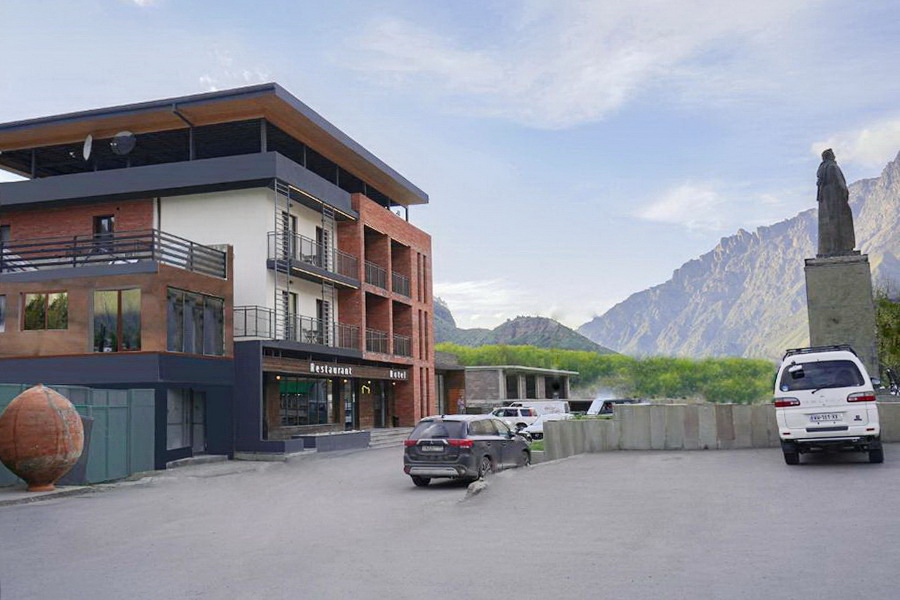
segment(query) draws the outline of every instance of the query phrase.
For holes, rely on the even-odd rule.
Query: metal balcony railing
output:
[[[366,351],[384,354],[388,354],[388,334],[382,331],[366,328]]]
[[[398,334],[393,334],[393,354],[397,356],[410,357],[412,356],[411,349],[411,339],[410,337]]]
[[[392,290],[397,293],[406,297],[411,297],[410,292],[410,279],[402,274],[396,272],[392,272]]]
[[[291,263],[302,263],[310,265],[354,279],[358,278],[358,260],[356,256],[337,249],[331,249],[309,238],[299,234],[286,232],[268,232],[268,259],[276,261],[287,261]]]
[[[276,315],[275,311],[269,308],[260,306],[235,306],[234,311],[234,338],[259,338],[299,342],[303,343],[348,349],[360,349],[359,327],[337,322],[332,322],[301,315]]]
[[[365,282],[380,288],[387,290],[387,270],[370,261],[365,261]]]
[[[128,264],[153,261],[214,277],[227,278],[227,255],[223,251],[154,229],[117,232],[106,234],[29,239],[0,242],[0,273],[22,272],[89,266]]]

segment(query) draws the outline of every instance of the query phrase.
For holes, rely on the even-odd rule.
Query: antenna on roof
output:
[[[136,138],[134,134],[128,131],[121,131],[114,136],[110,143],[110,146],[113,153],[120,156],[124,156],[130,153],[134,148],[136,144]]]
[[[91,155],[92,149],[93,138],[91,134],[88,134],[85,139],[83,146],[82,155],[84,160],[88,161]]]

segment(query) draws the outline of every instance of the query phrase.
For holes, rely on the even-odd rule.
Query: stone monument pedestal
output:
[[[877,351],[875,310],[870,266],[867,255],[852,254],[805,259],[805,271],[810,338],[810,346],[821,346],[841,344],[850,344],[868,370],[870,377],[879,377],[879,365]]]

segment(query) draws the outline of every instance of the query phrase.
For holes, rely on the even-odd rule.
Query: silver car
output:
[[[435,478],[467,479],[476,480],[491,472],[531,464],[530,450],[524,438],[512,430],[506,423],[489,415],[444,415],[428,417],[421,420],[405,442],[404,461],[404,472],[409,475],[416,486],[425,487]]]

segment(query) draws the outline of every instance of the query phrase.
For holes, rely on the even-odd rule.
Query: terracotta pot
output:
[[[52,491],[56,481],[70,470],[78,460],[83,450],[84,434],[81,419],[72,403],[59,393],[42,385],[38,385],[25,391],[14,399],[0,416],[0,460],[9,470],[27,482],[29,491]]]

